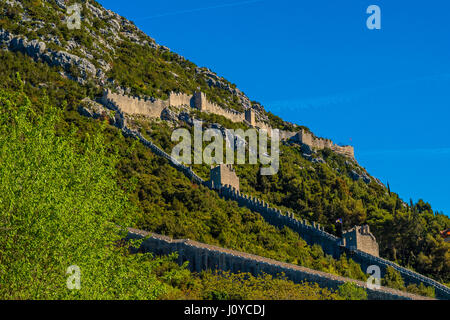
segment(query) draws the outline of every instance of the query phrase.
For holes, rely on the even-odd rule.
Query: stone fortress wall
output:
[[[223,116],[233,122],[245,122],[245,117],[244,113],[237,112],[224,109],[216,104],[209,101],[206,96],[203,92],[195,92],[194,95],[195,106],[194,107],[203,112],[207,112]]]
[[[248,208],[249,209],[260,214],[266,222],[280,229],[286,226],[299,234],[309,245],[318,244],[322,247],[324,252],[331,255],[335,258],[341,257],[341,249],[339,245],[340,239],[335,236],[325,232],[324,227],[317,223],[313,222],[311,223],[305,219],[300,220],[296,218],[293,213],[289,212],[284,213],[280,210],[275,208],[271,208],[268,203],[255,197],[249,196],[240,192],[240,191],[233,187],[227,185],[220,188],[219,193],[223,198],[237,202],[239,206]]]
[[[243,194],[237,189],[229,185],[221,185],[215,188],[223,198],[237,202],[239,206],[245,207],[262,215],[265,221],[274,226],[281,229],[286,226],[296,232],[310,245],[316,244],[320,245],[325,253],[337,258],[343,253],[345,253],[356,262],[360,264],[363,271],[367,270],[370,265],[375,265],[380,266],[381,276],[384,277],[387,267],[389,266],[400,272],[406,284],[418,284],[423,283],[427,286],[435,287],[436,297],[440,299],[450,299],[450,289],[442,284],[432,279],[398,265],[390,261],[357,249],[355,250],[345,247],[340,238],[326,232],[320,224],[314,222],[310,223],[306,220],[297,220],[293,214],[287,211],[284,215],[279,209],[270,208],[268,204],[261,200],[254,197]],[[133,137],[148,147],[157,155],[163,157],[168,160],[173,167],[181,172],[194,183],[211,188],[211,183],[202,179],[189,167],[182,164],[153,143],[142,136],[138,131],[129,129],[122,111],[112,100],[106,99],[106,106],[111,109],[116,111],[116,124],[122,131],[124,135]]]
[[[351,146],[340,146],[334,143],[331,139],[319,138],[315,137],[312,133],[308,132],[301,128],[300,131],[296,133],[293,137],[294,140],[307,145],[315,149],[322,150],[326,148],[333,150],[337,153],[345,155],[349,157],[354,158],[354,148]]]
[[[193,107],[195,106],[193,96],[188,95],[183,93],[176,93],[172,92],[169,96],[168,102],[168,106],[188,106]]]
[[[375,241],[364,240],[359,242],[357,249],[345,246],[345,242],[342,242],[340,238],[326,232],[320,224],[303,220],[296,219],[293,213],[289,212],[284,213],[278,209],[270,208],[268,204],[261,200],[251,196],[248,196],[229,186],[224,186],[219,191],[220,195],[226,199],[236,201],[238,205],[249,209],[260,214],[266,222],[280,229],[287,227],[297,233],[310,245],[319,244],[325,253],[331,255],[335,258],[339,258],[344,253],[360,265],[364,273],[370,265],[376,265],[380,267],[381,277],[385,276],[387,267],[390,266],[399,272],[407,285],[412,284],[420,285],[421,283],[435,288],[436,297],[440,299],[450,299],[450,289],[442,284],[432,279],[410,270],[390,261],[377,256],[378,250],[378,246]]]
[[[369,289],[366,283],[361,281],[334,275],[310,269],[300,266],[286,263],[246,253],[210,245],[187,239],[174,240],[169,237],[129,228],[127,239],[144,239],[140,247],[140,251],[151,252],[157,255],[167,255],[176,252],[178,253],[178,264],[182,264],[187,261],[189,262],[188,267],[192,272],[200,272],[204,270],[218,270],[229,271],[234,273],[241,272],[248,272],[255,276],[264,273],[271,275],[275,277],[283,273],[285,274],[286,278],[296,283],[301,283],[305,281],[316,283],[323,288],[327,288],[336,290],[339,286],[347,282],[351,282],[367,290],[369,299],[378,300],[429,300],[429,298],[419,296],[389,288],[383,287],[377,290]]]
[[[204,92],[196,92],[192,95],[171,92],[168,99],[164,100],[149,98],[142,98],[116,94],[107,89],[104,92],[102,99],[103,103],[112,102],[125,113],[132,115],[137,114],[148,116],[152,118],[159,118],[164,108],[171,106],[177,107],[186,106],[198,109],[203,112],[207,112],[223,116],[235,123],[243,122],[253,127],[265,130],[271,135],[272,129],[268,124],[257,119],[255,113],[252,109],[248,109],[243,113],[235,111],[226,110],[218,105],[209,101]],[[325,148],[329,148],[335,152],[354,159],[354,150],[352,146],[339,146],[328,139],[318,138],[302,129],[298,132],[279,130],[279,135],[281,140],[286,140],[291,139],[307,145],[313,149],[321,150]]]
[[[127,114],[139,114],[148,116],[154,118],[159,118],[163,109],[169,106],[169,101],[159,100],[160,99],[142,98],[129,96],[117,94],[110,91],[111,90],[106,90],[103,95],[101,102],[105,105],[107,105],[112,102],[123,112]]]

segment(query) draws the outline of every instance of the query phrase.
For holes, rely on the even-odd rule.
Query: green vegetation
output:
[[[417,204],[405,205],[396,193],[389,192],[374,181],[367,185],[362,181],[353,181],[350,177],[350,171],[358,166],[348,161],[344,157],[329,151],[321,152],[326,164],[314,164],[303,158],[300,148],[295,146],[281,146],[280,169],[276,176],[260,176],[258,166],[237,166],[236,170],[241,180],[241,191],[256,196],[283,209],[294,212],[300,218],[316,221],[325,226],[328,232],[335,233],[334,223],[339,217],[344,219],[344,229],[348,229],[356,225],[369,224],[379,243],[381,256],[385,257],[402,265],[411,267],[421,273],[446,283],[450,278],[450,257],[449,244],[444,242],[438,232],[450,227],[450,219],[442,213],[434,213],[429,204],[420,199]]]
[[[336,293],[329,290],[320,288],[317,284],[304,283],[302,284],[295,284],[287,280],[282,276],[278,278],[265,274],[257,278],[247,273],[234,274],[227,272],[202,272],[199,277],[192,282],[186,287],[182,285],[183,291],[175,290],[165,297],[169,299],[193,299],[222,300],[342,300],[345,298],[340,293]]]
[[[350,174],[351,170],[362,170],[357,164],[342,156],[327,150],[318,153],[327,163],[313,163],[303,157],[300,145],[281,145],[280,168],[277,175],[263,176],[259,175],[260,165],[234,165],[240,180],[240,188],[242,192],[259,198],[284,211],[294,212],[298,218],[319,222],[329,233],[335,233],[334,221],[343,217],[345,230],[357,225],[369,224],[379,243],[382,256],[445,283],[450,277],[450,261],[449,244],[444,242],[438,232],[450,227],[450,219],[442,213],[434,213],[429,204],[420,199],[417,204],[406,205],[394,192],[389,192],[373,180],[368,185],[362,181],[353,181]],[[174,145],[170,140],[171,129],[164,125],[154,123],[145,126],[144,130],[150,138],[170,153]],[[235,129],[240,127],[231,124],[223,117],[194,112],[195,116],[207,122],[211,121]],[[205,179],[209,179],[209,165],[193,165],[195,172]]]
[[[202,186],[195,185],[182,174],[170,166],[166,160],[156,156],[147,148],[140,144],[136,144],[130,155],[126,156],[127,146],[130,142],[118,135],[112,144],[123,150],[121,160],[118,165],[120,183],[136,178],[136,188],[130,191],[130,199],[139,209],[133,220],[134,226],[144,229],[178,238],[188,238],[207,243],[247,252],[279,260],[298,264],[320,270],[337,274],[343,274],[347,272],[347,262],[354,267],[354,272],[350,275],[358,279],[365,279],[365,275],[356,263],[345,260],[346,266],[324,254],[320,246],[311,247],[294,232],[287,228],[280,230],[266,223],[260,215],[247,209],[238,207],[235,202],[223,200],[214,192]]]
[[[85,136],[81,144],[74,126],[65,135],[58,135],[56,129],[62,121],[62,111],[49,105],[46,99],[38,101],[41,110],[32,107],[31,100],[23,93],[0,90],[0,163],[4,164],[0,171],[1,184],[0,189],[0,233],[0,299],[153,299],[160,298],[223,299],[340,299],[339,295],[310,284],[297,285],[282,278],[273,278],[269,276],[254,277],[247,274],[230,275],[205,272],[199,275],[190,273],[184,266],[178,268],[173,261],[176,256],[156,258],[149,254],[130,254],[127,247],[119,241],[123,235],[116,227],[116,223],[127,225],[137,209],[116,182],[118,154],[106,148],[101,125],[95,134]],[[71,290],[67,288],[67,267],[77,265],[81,270],[81,290]]]
[[[435,298],[436,294],[435,293],[435,289],[432,287],[427,287],[422,283],[418,286],[415,284],[411,284],[406,287],[406,291],[413,294],[431,297],[431,298]]]
[[[191,62],[172,52],[159,48],[143,47],[130,41],[125,40],[117,48],[117,57],[113,62],[113,67],[108,76],[117,80],[120,85],[131,89],[132,94],[145,95],[157,98],[166,99],[171,91],[189,94],[199,90],[205,93],[210,101],[214,102],[226,109],[232,109],[243,112],[243,110],[236,99],[230,97],[230,92],[226,89],[221,88],[208,85],[207,77],[202,73],[197,72],[197,67]],[[220,79],[224,82],[230,84],[224,79]]]
[[[103,20],[96,17],[87,9],[86,0],[68,1],[67,5],[75,3],[82,3],[82,10],[81,14],[84,18],[80,29],[69,30],[64,24],[63,15],[56,3],[48,1],[23,0],[22,2],[23,9],[3,3],[7,19],[0,19],[0,27],[13,33],[26,36],[29,40],[36,39],[42,36],[48,39],[55,37],[60,41],[59,46],[52,42],[49,46],[53,49],[65,50],[64,46],[71,40],[92,55],[93,59],[88,59],[98,67],[98,60],[103,60],[113,66],[107,73],[108,78],[115,79],[115,84],[131,89],[131,94],[144,95],[165,99],[171,91],[189,93],[200,90],[206,94],[209,100],[227,109],[232,109],[242,112],[242,107],[237,96],[231,93],[237,86],[223,78],[219,78],[221,85],[210,86],[206,68],[199,68],[192,62],[167,49],[148,45],[154,44],[154,40],[140,31],[130,22],[123,24],[121,32],[133,33],[141,43],[147,42],[147,46],[134,42],[119,32],[106,31],[111,25],[108,20]],[[26,13],[32,18],[41,19],[47,23],[35,31],[36,23],[31,21],[21,21],[20,13]],[[78,48],[72,48],[69,52],[84,57],[83,51]],[[114,55],[108,48],[99,38],[114,45]],[[101,7],[97,2],[90,1],[94,6]],[[112,41],[116,37],[121,40],[116,43]],[[72,76],[77,71],[71,69]]]
[[[265,223],[259,215],[219,198],[216,193],[194,184],[140,144],[122,136],[120,132],[103,120],[84,119],[76,110],[82,98],[100,96],[102,88],[89,79],[82,85],[60,76],[62,69],[35,62],[22,54],[0,50],[0,118],[0,175],[1,179],[0,214],[0,296],[12,298],[162,298],[166,297],[233,298],[234,283],[246,279],[238,296],[250,298],[277,294],[253,283],[263,280],[213,274],[196,275],[174,265],[171,257],[156,258],[149,255],[131,255],[114,241],[120,238],[112,223],[136,227],[176,237],[188,238],[298,264],[319,270],[363,280],[366,276],[357,264],[345,257],[337,260],[325,255],[319,246],[309,246],[290,229],[279,230]],[[406,204],[397,195],[374,182],[353,181],[349,176],[352,170],[362,171],[358,165],[328,150],[318,153],[327,164],[312,163],[304,158],[298,145],[281,145],[280,171],[274,176],[259,176],[259,166],[236,166],[243,192],[260,198],[274,206],[325,226],[328,232],[334,233],[334,220],[343,217],[345,229],[368,222],[378,241],[382,256],[444,283],[450,283],[450,247],[439,235],[439,231],[450,227],[450,219],[442,213],[433,212],[431,205],[423,201]],[[61,15],[55,2],[23,0],[24,9],[3,4],[5,15],[0,18],[0,27],[29,38],[56,37],[61,41],[61,47],[53,43],[47,47],[58,50],[72,40],[93,55],[95,65],[100,58],[113,65],[107,75],[120,85],[130,88],[132,93],[165,98],[170,91],[190,93],[196,89],[205,92],[210,100],[224,107],[242,111],[235,95],[225,88],[210,85],[206,76],[194,64],[167,50],[133,42],[119,33],[121,44],[105,41],[115,49],[115,54],[99,41],[102,29],[111,25],[107,20],[95,18],[83,3],[83,24],[91,33],[64,28]],[[171,127],[165,122],[141,123],[145,134],[170,153],[173,144],[170,140]],[[86,285],[79,293],[65,290],[65,269],[73,263],[88,271],[83,277]],[[394,270],[389,270],[384,280],[385,285],[433,297],[433,289],[422,286],[406,286]],[[222,117],[193,111],[194,115],[208,123],[218,123],[230,129],[245,128]],[[288,297],[295,297],[296,285],[277,279],[264,279],[275,288],[287,287]],[[304,286],[304,297],[324,298],[334,294]],[[272,126],[289,130],[293,127],[272,114],[266,113]],[[131,24],[124,24],[122,29],[135,33],[139,40],[153,44],[153,40],[141,33]],[[21,11],[46,23],[33,32],[36,22],[20,21]],[[192,166],[201,177],[208,178],[209,166]],[[348,298],[358,294],[357,289],[344,287],[339,294]],[[221,79],[230,89],[236,86]],[[214,293],[216,287],[229,289]],[[16,81],[18,71],[23,81]]]
[[[202,121],[208,124],[216,123],[221,125],[223,127],[229,129],[237,130],[240,129],[244,130],[244,131],[249,129],[249,125],[248,127],[245,123],[234,122],[228,119],[223,116],[211,113],[201,112],[198,110],[193,110],[189,113],[197,119]]]
[[[392,288],[400,290],[405,290],[405,287],[404,282],[399,272],[394,269],[391,267],[387,267],[387,268],[385,276],[382,281],[382,285],[391,287]]]
[[[308,132],[310,132],[309,128],[302,126],[295,127],[294,125],[286,122],[282,119],[269,111],[268,110],[267,114],[269,121],[270,126],[273,128],[277,128],[281,130],[292,131],[298,131],[302,128]]]
[[[125,195],[113,180],[116,157],[107,155],[100,136],[92,136],[80,144],[73,131],[63,136],[57,136],[55,126],[60,120],[60,112],[44,102],[42,114],[38,114],[31,106],[31,100],[24,94],[0,91],[0,160],[1,165],[0,206],[1,218],[0,255],[0,296],[4,299],[15,299],[116,298],[155,298],[165,291],[165,286],[151,272],[155,264],[162,263],[162,259],[148,260],[148,255],[128,255],[126,249],[115,244],[121,237],[111,220],[122,221],[127,213],[132,212]],[[67,290],[65,270],[72,265],[78,265],[82,271],[84,290]]]
[[[400,273],[391,267],[387,267],[386,273],[381,283],[383,286],[387,286],[396,289],[409,292],[415,294],[431,297],[435,297],[435,291],[433,287],[427,287],[422,283],[418,286],[414,284],[407,285],[406,287],[404,281],[401,276]]]
[[[359,287],[352,283],[348,282],[340,286],[338,290],[338,294],[343,297],[344,297],[345,300],[367,300],[367,293],[364,288]]]

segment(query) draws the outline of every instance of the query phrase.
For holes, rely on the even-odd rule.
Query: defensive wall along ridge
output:
[[[437,298],[444,299],[450,299],[450,289],[436,281],[432,279],[402,267],[390,261],[386,260],[364,251],[371,251],[374,245],[373,242],[369,242],[369,247],[360,246],[356,248],[352,247],[354,243],[346,238],[347,243],[343,242],[340,238],[326,232],[320,224],[313,222],[311,223],[305,219],[301,220],[296,219],[293,213],[287,212],[284,215],[281,210],[272,208],[265,202],[257,198],[243,194],[237,189],[228,185],[222,186],[206,181],[197,175],[191,168],[184,165],[179,162],[150,141],[146,139],[138,132],[124,127],[123,130],[126,135],[132,136],[139,140],[156,154],[167,159],[171,165],[184,174],[195,183],[203,185],[214,190],[218,190],[219,194],[226,199],[236,201],[239,205],[261,214],[265,221],[274,226],[281,229],[285,226],[296,232],[310,245],[317,244],[321,246],[326,254],[330,254],[335,258],[339,258],[342,253],[346,253],[348,257],[352,258],[355,262],[359,263],[364,271],[371,265],[379,265],[382,277],[384,277],[387,267],[391,266],[400,273],[407,284],[414,283],[418,285],[421,283],[435,288]],[[353,235],[360,231],[363,232],[362,227],[356,227],[346,232]],[[369,237],[373,237],[373,235],[365,235]]]
[[[310,245],[319,244],[325,253],[331,255],[335,258],[339,258],[344,253],[360,265],[362,270],[366,271],[369,266],[376,265],[380,267],[381,277],[385,277],[387,267],[392,267],[400,273],[406,284],[419,284],[435,287],[436,297],[442,299],[450,299],[450,289],[444,285],[432,279],[406,268],[402,267],[395,263],[379,257],[379,249],[375,237],[370,233],[369,226],[357,226],[345,232],[342,239],[326,232],[320,224],[313,222],[311,223],[305,219],[298,220],[292,212],[283,212],[278,209],[272,208],[265,202],[257,198],[243,194],[233,186],[225,185],[218,189],[221,196],[229,200],[236,201],[238,205],[249,209],[260,214],[266,222],[280,229],[287,227],[296,232]]]
[[[216,270],[229,271],[234,273],[241,272],[250,273],[255,276],[265,273],[275,277],[284,274],[286,278],[296,283],[308,282],[317,283],[320,287],[336,290],[338,287],[346,282],[350,282],[367,290],[369,299],[384,300],[392,300],[396,299],[409,300],[429,300],[430,298],[415,295],[389,288],[383,287],[379,289],[370,289],[365,282],[326,273],[310,269],[296,265],[282,262],[246,253],[206,244],[186,239],[175,240],[168,237],[135,229],[129,228],[127,239],[144,239],[139,250],[146,252],[151,252],[157,255],[166,255],[174,252],[178,253],[178,262],[180,265],[186,261],[189,261],[188,268],[194,272],[200,272],[204,270]]]
[[[325,253],[337,258],[344,253],[356,262],[360,264],[363,271],[373,264],[380,267],[381,274],[383,278],[389,265],[400,273],[407,284],[424,284],[435,288],[436,297],[440,299],[450,299],[450,288],[432,279],[398,265],[388,260],[378,257],[377,249],[370,239],[374,235],[364,234],[362,227],[357,227],[345,233],[349,236],[342,239],[326,232],[320,224],[314,222],[310,223],[306,220],[297,220],[291,211],[284,214],[281,210],[272,208],[262,200],[241,193],[235,184],[235,178],[227,181],[221,180],[213,184],[212,179],[206,181],[197,175],[191,168],[184,165],[150,141],[142,136],[138,131],[129,129],[122,111],[113,103],[109,101],[107,106],[115,111],[116,125],[123,131],[124,135],[134,137],[148,147],[157,155],[166,158],[172,166],[185,175],[196,184],[203,185],[217,192],[227,200],[236,201],[239,206],[245,207],[260,214],[270,224],[281,229],[286,226],[296,232],[310,245],[316,244],[320,245]],[[350,239],[350,235],[359,235],[364,241]],[[230,177],[229,173],[226,177]]]
[[[125,113],[131,115],[142,115],[154,118],[160,118],[162,111],[169,106],[177,107],[188,106],[204,112],[220,115],[234,122],[241,122],[253,127],[266,130],[270,136],[272,129],[266,122],[258,120],[253,109],[247,109],[243,113],[231,110],[227,110],[214,103],[210,102],[203,92],[196,92],[192,95],[181,93],[170,92],[168,100],[163,100],[146,97],[143,98],[117,94],[108,89],[105,89],[101,101],[105,105],[109,105],[113,104]],[[294,141],[305,144],[314,149],[320,150],[328,148],[335,152],[354,159],[354,148],[351,146],[340,146],[336,144],[331,140],[317,137],[303,129],[297,132],[283,130],[279,130],[280,139],[285,140],[291,139]]]

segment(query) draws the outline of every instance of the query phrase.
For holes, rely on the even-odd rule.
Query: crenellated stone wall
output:
[[[127,239],[144,239],[140,247],[140,251],[147,252],[151,252],[157,255],[167,255],[176,252],[178,253],[178,264],[182,265],[184,262],[188,261],[188,268],[193,272],[200,272],[204,270],[218,270],[229,271],[234,273],[243,272],[247,272],[257,276],[263,273],[271,275],[275,277],[284,274],[286,278],[296,283],[309,282],[316,283],[321,287],[335,290],[341,285],[347,282],[353,283],[359,287],[366,289],[369,299],[380,300],[392,300],[396,299],[409,300],[430,300],[427,298],[384,287],[377,290],[369,289],[365,282],[321,272],[296,265],[282,262],[246,253],[205,244],[187,239],[174,240],[169,237],[129,228]]]
[[[209,101],[206,96],[203,92],[198,92],[198,91],[194,93],[195,108],[203,112],[207,112],[223,116],[233,122],[244,122],[245,118],[245,114],[239,112],[226,110],[216,104]]]
[[[195,102],[193,96],[182,93],[177,93],[171,92],[169,96],[169,98],[168,105],[177,107],[182,106],[186,106],[193,107],[195,106]]]
[[[109,90],[105,90],[102,99],[102,103],[108,106],[113,104],[124,113],[133,115],[134,114],[138,114],[148,116],[154,118],[159,118],[163,109],[169,106],[168,101],[158,100],[160,99],[142,98],[123,95],[114,93]]]
[[[154,118],[159,118],[164,108],[171,106],[177,107],[186,106],[198,109],[203,112],[207,112],[220,115],[236,123],[243,122],[253,127],[266,130],[270,137],[273,129],[267,123],[257,120],[254,110],[248,108],[244,113],[227,110],[208,100],[205,93],[197,91],[193,95],[189,95],[182,93],[176,93],[172,92],[167,100],[163,100],[150,98],[142,98],[116,94],[107,89],[104,92],[102,99],[104,104],[112,103],[125,113],[130,115],[137,114],[148,116]],[[312,148],[320,150],[328,148],[335,152],[354,159],[354,150],[352,146],[341,146],[334,144],[330,139],[318,138],[302,129],[298,132],[293,132],[280,130],[279,135],[281,140],[286,140],[291,139],[307,145]]]
[[[156,99],[148,97],[143,98],[117,94],[113,93],[109,90],[105,90],[101,100],[106,105],[113,104],[124,113],[133,115],[134,114],[144,115],[153,118],[159,118],[165,107],[172,106],[178,107],[183,106],[189,106],[203,111],[221,115],[234,122],[245,122],[254,127],[266,130],[270,136],[272,129],[267,123],[257,120],[253,111],[249,109],[244,113],[226,110],[208,100],[205,94],[201,92],[195,92],[193,96],[182,93],[170,93],[169,98],[165,100]],[[44,42],[36,40],[29,41],[26,37],[17,36],[5,30],[0,29],[0,44],[6,45],[10,50],[22,52],[38,60],[41,60],[51,65],[62,66],[65,70],[75,66],[81,71],[82,77],[76,80],[83,84],[88,75],[94,75],[103,82],[105,79],[105,71],[101,68],[97,68],[88,60],[69,53],[64,51],[54,51],[46,47]],[[353,147],[349,146],[340,147],[332,143],[331,140],[323,139],[328,142],[317,141],[317,148],[323,148],[322,144],[330,145],[331,150],[349,157],[354,157],[354,152]],[[282,140],[291,138],[297,133],[284,131],[279,133]]]
[[[279,131],[280,139],[283,140],[288,140],[295,136],[298,133],[296,132],[281,130]]]
[[[266,222],[280,229],[286,226],[296,232],[310,245],[319,244],[325,253],[331,255],[335,258],[339,258],[344,253],[360,265],[364,273],[370,265],[376,265],[380,267],[381,275],[383,278],[389,265],[400,272],[406,284],[414,284],[419,285],[423,283],[427,286],[431,286],[435,288],[437,298],[442,299],[450,299],[450,289],[434,280],[400,266],[388,260],[378,257],[378,245],[374,239],[369,241],[365,238],[360,238],[359,243],[356,248],[352,247],[347,247],[343,241],[339,238],[326,232],[320,224],[313,222],[311,223],[306,220],[297,220],[293,214],[289,212],[282,213],[279,209],[270,208],[267,203],[254,197],[248,196],[235,189],[230,186],[225,186],[218,192],[225,198],[229,200],[236,201],[240,206],[245,207],[260,214]],[[370,232],[367,228],[364,233]],[[362,249],[369,252],[365,252],[359,249]]]
[[[208,183],[196,174],[192,169],[192,168],[184,165],[150,141],[143,137],[138,131],[129,129],[126,125],[125,121],[125,125],[121,128],[124,135],[132,137],[138,140],[153,151],[155,154],[164,158],[168,160],[170,165],[176,169],[181,172],[193,182],[199,185],[203,185],[208,186]]]
[[[355,261],[360,264],[363,271],[367,270],[368,266],[373,265],[379,266],[383,277],[388,266],[392,267],[396,270],[400,272],[407,285],[411,283],[418,284],[423,283],[427,286],[431,286],[435,288],[437,298],[444,299],[450,299],[450,289],[442,284],[434,280],[400,266],[392,262],[362,251],[357,249],[348,248],[344,246],[340,239],[324,231],[324,228],[315,222],[310,223],[305,220],[297,220],[293,214],[287,211],[284,215],[280,210],[272,208],[262,200],[242,194],[234,187],[225,185],[218,190],[219,194],[229,200],[235,201],[240,205],[248,208],[260,214],[266,222],[279,228],[287,227],[298,233],[308,244],[318,244],[322,246],[324,252],[337,258],[344,252]],[[133,137],[141,141],[144,145],[148,147],[157,155],[166,158],[172,166],[181,172],[194,183],[205,186],[210,188],[210,183],[199,177],[191,168],[184,165],[169,155],[160,148],[150,141],[146,139],[137,131],[129,129],[122,111],[114,104],[108,101],[109,107],[116,111],[115,116],[115,125],[121,129],[124,135]]]
[[[337,153],[342,154],[349,157],[354,158],[354,148],[351,146],[341,146],[334,144],[332,140],[323,138],[317,138],[311,133],[303,129],[302,129],[294,135],[292,137],[293,140],[304,144],[314,149],[321,150],[327,148],[332,150]]]
[[[310,245],[317,244],[321,246],[326,254],[329,254],[336,258],[340,257],[341,251],[339,245],[340,239],[335,236],[325,232],[324,228],[320,224],[313,222],[311,223],[306,220],[298,220],[293,213],[289,212],[284,213],[278,209],[272,208],[263,200],[243,194],[238,190],[228,185],[226,185],[219,190],[220,195],[229,200],[236,201],[239,206],[245,207],[260,214],[268,223],[280,229],[286,226],[296,232]]]
[[[256,124],[256,119],[254,111],[252,109],[248,109],[246,110],[245,111],[245,119],[250,125],[255,126]]]

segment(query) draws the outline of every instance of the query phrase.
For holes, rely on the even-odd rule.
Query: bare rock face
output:
[[[99,18],[103,18],[103,14],[102,10],[96,7],[90,3],[88,2],[86,2],[86,6],[90,11],[94,17]]]
[[[45,43],[37,40],[28,41],[26,38],[16,37],[8,31],[0,29],[0,44],[5,45],[13,51],[20,51],[34,58],[38,58],[45,52],[46,48]]]
[[[183,110],[178,116],[178,118],[179,120],[184,122],[191,126],[193,125],[193,120],[188,112],[184,112]]]
[[[354,170],[353,169],[350,173],[350,177],[355,181],[361,179],[367,184],[369,184],[371,182],[371,178],[366,174],[364,173],[360,174],[358,173]]]
[[[164,120],[168,121],[175,122],[178,120],[178,115],[173,111],[168,108],[164,108],[161,113],[161,119]]]
[[[164,51],[171,51],[167,47],[157,44],[152,38],[147,36],[130,21],[111,11],[107,10],[93,2],[88,1],[84,3],[85,9],[82,17],[84,32],[89,33],[93,40],[92,47],[88,47],[71,38],[66,42],[51,33],[42,37],[38,40],[29,41],[25,36],[15,35],[0,29],[0,45],[5,45],[9,50],[22,52],[37,60],[45,62],[52,66],[61,66],[65,71],[63,75],[80,83],[84,83],[90,78],[102,86],[106,81],[106,73],[111,69],[110,58],[115,55],[116,44],[127,39],[139,45]],[[217,87],[230,93],[227,98],[229,103],[237,102],[245,110],[250,108],[254,109],[258,119],[262,121],[267,121],[265,112],[262,106],[251,101],[246,95],[227,80],[206,68],[196,68],[196,74],[203,79],[212,87]],[[33,32],[45,27],[56,28],[54,23],[46,25],[44,21],[23,15],[22,20],[35,22]],[[59,11],[61,16],[65,15],[69,4],[64,0],[51,0],[53,9]],[[93,28],[93,21],[96,19],[104,20],[105,24],[98,28]],[[104,60],[98,58],[105,49],[111,54],[106,55]],[[187,61],[183,56],[174,54],[179,61]],[[20,1],[8,0],[9,5],[14,5]],[[49,44],[55,45],[60,49],[49,49]]]
[[[108,116],[110,112],[109,110],[99,103],[96,102],[88,98],[84,98],[86,99],[83,99],[79,107],[78,108],[78,112],[82,115],[96,119],[104,116]]]
[[[61,9],[66,10],[66,7],[65,0],[55,0],[56,3]]]
[[[80,83],[89,76],[94,76],[101,80],[105,79],[105,73],[101,70],[99,71],[89,60],[64,51],[56,51],[46,48],[46,44],[44,42],[36,40],[29,41],[27,38],[14,35],[5,30],[0,29],[0,44],[8,47],[12,51],[18,51],[26,54],[36,60],[44,61],[53,66],[61,66],[66,70],[73,66],[77,67],[81,75],[81,79],[77,79]]]
[[[48,54],[45,56],[47,61],[51,64],[56,66],[60,66],[66,69],[72,65],[78,67],[81,73],[83,78],[87,77],[87,75],[96,75],[97,71],[96,67],[88,60],[69,53],[64,51],[55,51],[49,50]]]
[[[21,7],[19,8],[23,8],[22,3],[21,5],[20,1],[16,0],[7,0],[5,1],[7,5]]]

